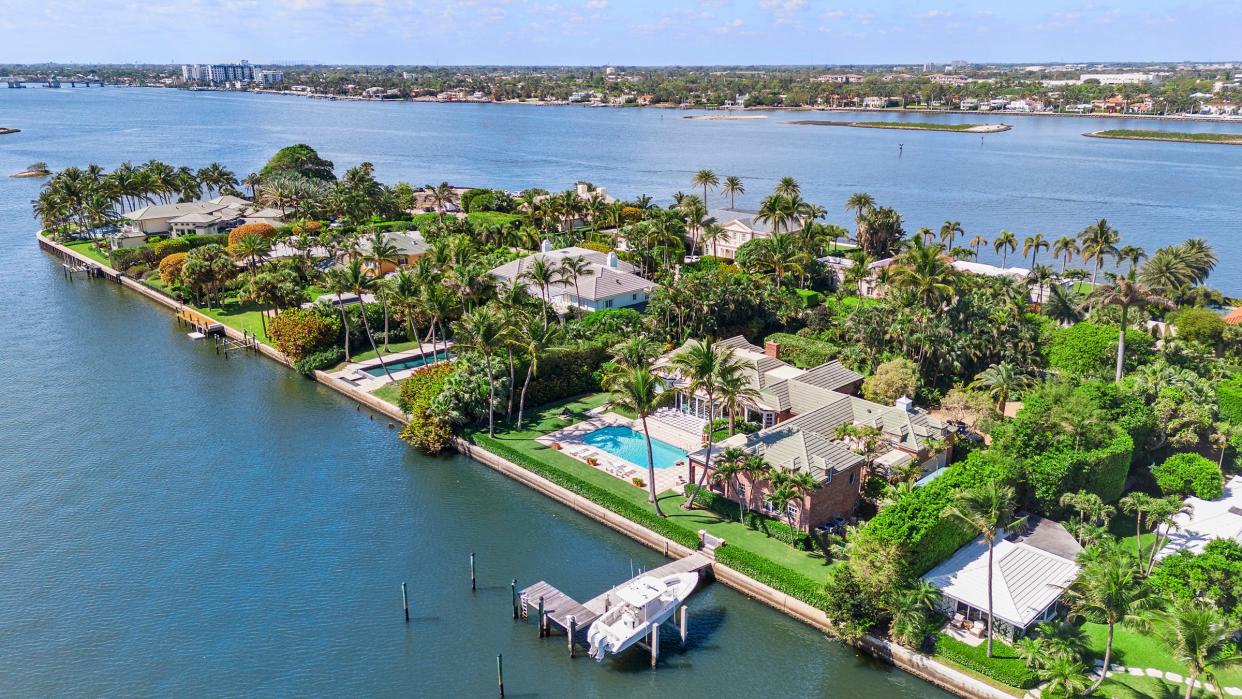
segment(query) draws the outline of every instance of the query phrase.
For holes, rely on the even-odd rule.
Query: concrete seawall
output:
[[[501,457],[458,437],[453,437],[453,447],[462,454],[670,558],[680,559],[696,551],[662,536]],[[880,638],[868,636],[855,646],[859,649],[952,693],[971,699],[1010,699],[1018,694],[1007,693],[931,658]],[[716,580],[783,613],[826,633],[832,633],[832,624],[823,611],[748,577],[727,566],[713,561],[712,571]],[[176,312],[184,311],[186,305],[138,281],[125,276],[39,234],[39,242],[44,249],[64,259],[69,258],[106,272],[106,277]],[[322,371],[314,371],[313,380],[402,425],[409,421],[399,408]],[[294,366],[288,357],[266,344],[257,343],[259,353],[286,366]],[[229,338],[244,340],[241,332],[225,326],[224,332]]]

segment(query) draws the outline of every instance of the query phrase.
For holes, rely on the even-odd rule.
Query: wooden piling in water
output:
[[[538,614],[537,618],[538,628],[538,636],[541,638],[545,636],[546,618],[544,604],[544,598],[540,595],[538,602]]]
[[[680,640],[683,646],[685,645],[687,637],[687,632],[688,626],[687,622],[688,616],[688,611],[687,607],[683,605],[680,608],[679,612]]]
[[[651,641],[651,665],[652,669],[655,669],[657,665],[659,653],[659,625],[654,625],[652,628]]]
[[[409,610],[407,590],[407,586],[406,582],[402,582],[401,587],[404,618],[405,622],[409,623]]]
[[[471,551],[470,556],[470,572],[471,588],[472,592],[476,590],[475,557],[475,553]]]
[[[519,616],[518,602],[516,588],[516,578],[511,579],[511,602],[513,617],[514,620],[518,620]]]
[[[499,692],[499,697],[503,699],[505,695],[503,673],[502,654],[497,654],[497,673]]]
[[[571,614],[568,619],[568,626],[567,630],[568,634],[568,646],[569,656],[571,659],[575,657],[575,637],[577,625],[576,618]]]

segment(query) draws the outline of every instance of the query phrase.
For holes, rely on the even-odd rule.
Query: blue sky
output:
[[[870,1],[856,0],[34,0],[0,0],[0,62],[221,62],[247,58],[253,62],[308,61],[327,63],[415,64],[818,64],[920,62],[960,59],[976,62],[1200,60],[1242,60],[1242,2],[1231,0],[1113,0],[1108,2],[991,0]]]

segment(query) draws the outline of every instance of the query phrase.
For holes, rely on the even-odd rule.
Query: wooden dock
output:
[[[637,575],[583,603],[579,602],[545,581],[540,581],[520,591],[519,599],[521,618],[526,619],[533,611],[540,626],[540,636],[548,635],[551,624],[555,624],[571,636],[569,640],[571,650],[577,634],[585,631],[616,602],[615,589],[625,585],[641,576],[650,576],[659,578],[678,573],[711,571],[712,560],[702,553],[697,552],[690,555]]]

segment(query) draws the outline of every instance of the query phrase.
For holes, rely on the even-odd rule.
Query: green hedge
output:
[[[840,356],[840,348],[833,344],[812,338],[786,333],[775,333],[767,336],[766,341],[776,342],[780,344],[780,358],[785,361],[800,368],[809,368],[818,366]]]
[[[640,506],[598,486],[553,466],[549,465],[484,434],[475,433],[468,437],[471,442],[511,462],[535,473],[607,509],[684,546],[694,549],[700,547],[697,532],[691,532],[668,520],[660,517]]]
[[[716,560],[742,574],[822,610],[827,610],[828,603],[823,584],[743,548],[732,546],[727,543],[715,550]]]
[[[294,366],[295,370],[305,374],[310,374],[317,370],[325,370],[335,366],[344,360],[344,351],[342,347],[333,347],[311,354],[296,362]]]
[[[1124,430],[1118,429],[1113,440],[1106,445],[1095,450],[1050,452],[1040,454],[1025,461],[1029,500],[1041,514],[1052,516],[1061,512],[1060,497],[1065,493],[1083,490],[1097,494],[1106,502],[1113,502],[1122,494],[1129,470],[1135,443]]]
[[[599,391],[600,387],[596,372],[608,358],[608,347],[602,343],[586,343],[575,347],[550,349],[539,359],[536,375],[532,379],[527,391],[526,402],[527,406],[537,406],[555,402],[570,397]],[[517,366],[518,391],[526,370],[525,362]]]
[[[1235,425],[1242,424],[1242,375],[1236,375],[1217,385],[1217,398],[1219,414],[1221,418]]]
[[[1054,330],[1048,353],[1049,363],[1051,367],[1084,377],[1110,377],[1114,374],[1119,333],[1116,327],[1081,322],[1064,329]],[[1126,352],[1125,365],[1128,370],[1147,360],[1154,346],[1154,338],[1140,330],[1130,327],[1126,332]]]
[[[940,633],[937,638],[934,654],[1009,686],[1021,689],[1028,689],[1036,686],[1039,679],[1037,673],[1026,665],[1006,644],[993,640],[993,657],[987,657],[987,642],[975,647]]]
[[[794,548],[806,551],[815,550],[815,543],[810,534],[798,530],[794,530],[786,523],[749,509],[744,516],[746,526],[784,542],[791,541],[791,533]],[[735,522],[742,518],[739,503],[703,488],[695,500],[696,506],[701,506],[714,512],[727,520]],[[683,489],[687,499],[697,486],[688,482]]]
[[[1223,475],[1217,463],[1198,454],[1190,453],[1180,453],[1172,455],[1160,464],[1152,468],[1152,473],[1160,489],[1167,495],[1187,496],[1192,494],[1204,500],[1213,500],[1221,496],[1223,489]]]
[[[794,289],[802,304],[802,307],[807,309],[816,307],[822,304],[824,297],[821,293],[812,290],[800,289]]]

